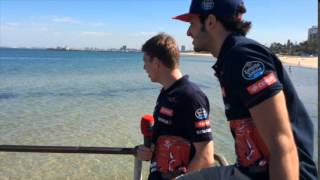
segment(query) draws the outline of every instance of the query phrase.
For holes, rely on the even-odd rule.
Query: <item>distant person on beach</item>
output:
[[[290,65],[289,68],[288,67],[290,74],[292,71],[292,69]]]
[[[318,179],[316,166],[312,158],[314,145],[313,137],[314,131],[312,122],[304,106],[297,95],[293,85],[279,59],[268,49],[255,41],[245,37],[251,26],[251,22],[244,21],[243,14],[247,11],[242,0],[192,0],[189,13],[187,13],[173,18],[191,23],[186,34],[192,38],[195,51],[209,51],[217,60],[213,68],[220,83],[225,109],[226,116],[229,122],[231,131],[235,141],[235,149],[237,160],[235,165],[224,167],[214,167],[187,174],[176,179],[195,179],[199,180],[206,179],[269,179],[294,180],[298,179],[313,180]]]
[[[175,41],[171,36],[161,33],[146,41],[142,48],[143,54],[144,68],[151,81],[161,84],[162,88],[157,100],[153,115],[155,122],[153,129],[152,143],[154,147],[148,148],[141,145],[138,149],[138,158],[141,160],[151,160],[149,180],[171,179],[180,174],[199,169],[212,166],[214,153],[210,121],[209,118],[209,102],[206,96],[195,83],[191,82],[187,75],[183,76],[179,68],[179,51],[178,46]]]

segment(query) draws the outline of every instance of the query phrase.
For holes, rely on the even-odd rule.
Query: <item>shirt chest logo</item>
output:
[[[170,117],[172,117],[174,112],[173,110],[165,107],[161,107],[160,109],[160,113]]]
[[[242,70],[242,77],[246,80],[253,80],[263,75],[264,71],[265,71],[265,67],[263,63],[258,61],[250,61],[245,64]]]

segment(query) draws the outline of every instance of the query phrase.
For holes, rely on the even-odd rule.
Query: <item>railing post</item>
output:
[[[142,172],[141,174],[142,170],[142,161],[139,160],[135,154],[134,157],[134,180],[142,180],[142,174],[141,176]]]
[[[215,153],[214,156],[214,158],[217,162],[218,160],[219,165],[221,166],[225,166],[229,165],[228,161],[226,160],[224,156],[220,155]]]

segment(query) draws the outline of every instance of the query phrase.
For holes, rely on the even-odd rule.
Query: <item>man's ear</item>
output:
[[[217,22],[216,16],[215,16],[211,14],[209,15],[208,16],[205,21],[206,26],[208,29],[212,29],[216,26]]]
[[[153,63],[155,63],[158,68],[160,67],[161,63],[162,62],[158,59],[160,58],[154,57],[153,58]]]

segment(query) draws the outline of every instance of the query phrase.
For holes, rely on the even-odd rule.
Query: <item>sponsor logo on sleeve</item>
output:
[[[242,77],[246,80],[253,80],[263,75],[264,71],[265,71],[265,67],[263,63],[258,61],[250,61],[245,64],[242,70]]]
[[[160,112],[161,113],[170,117],[174,116],[173,115],[173,110],[165,107],[161,107]]]
[[[202,128],[206,127],[210,127],[210,122],[207,118],[206,120],[202,120],[202,121],[195,122],[195,127],[199,129]]]
[[[212,131],[211,128],[206,128],[208,129],[198,130],[196,132],[196,134],[200,135],[198,134],[203,134],[210,133]]]
[[[256,82],[248,87],[247,86],[247,90],[251,96],[252,95],[253,95],[261,91],[277,82],[277,79],[274,73],[271,73],[267,75],[260,80]]]
[[[201,120],[208,119],[208,115],[205,109],[203,108],[199,108],[195,111],[195,115],[198,120]]]

